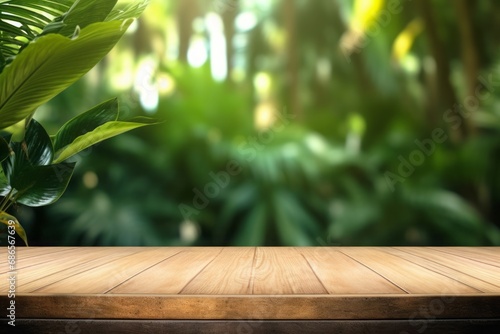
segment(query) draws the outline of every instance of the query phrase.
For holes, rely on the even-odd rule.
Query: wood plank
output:
[[[394,333],[421,333],[432,334],[495,333],[500,327],[500,319],[446,319],[442,320],[428,319],[397,320],[311,320],[307,321],[301,320],[272,321],[252,320],[85,320],[78,320],[25,319],[16,321],[16,326],[19,331],[25,333],[97,333],[118,334],[155,333],[186,334],[241,333],[263,334],[272,333],[303,334],[308,333],[314,334],[333,333],[363,333],[367,334]],[[13,329],[4,324],[5,331]]]
[[[407,293],[375,272],[366,267],[361,265],[356,261],[342,253],[338,249],[334,248],[303,247],[298,250],[306,259],[319,279],[330,294],[388,294]],[[360,284],[358,280],[352,278],[362,278],[365,284]]]
[[[39,280],[44,277],[55,274],[69,268],[81,266],[83,264],[101,256],[103,254],[103,250],[98,248],[92,248],[87,250],[82,255],[81,250],[75,249],[70,250],[63,255],[60,251],[55,254],[44,254],[47,255],[51,255],[53,259],[43,261],[38,264],[33,264],[28,267],[18,268],[16,272],[16,282],[19,292],[29,292],[24,289],[25,285],[31,282]],[[0,274],[0,280],[6,280],[10,273]],[[0,292],[6,292],[3,286],[1,289],[0,287]]]
[[[20,255],[16,258],[16,270],[26,271],[30,271],[39,266],[43,265],[46,267],[50,267],[62,259],[74,258],[81,254],[81,250],[74,248],[64,248],[66,249],[56,250],[50,253],[42,253],[41,255],[31,254],[33,255],[27,258]]]
[[[449,253],[440,251],[435,249],[419,248],[411,248],[411,253],[453,268],[457,270],[475,277],[497,286],[500,286],[500,268],[495,266],[473,260]]]
[[[105,293],[115,287],[148,268],[178,253],[181,250],[174,248],[169,248],[153,247],[144,249],[138,252],[118,258],[106,263],[63,279],[35,290],[32,292],[45,293],[63,293],[67,294],[76,293],[83,293],[98,294]]]
[[[93,260],[77,264],[59,271],[50,271],[50,274],[39,277],[30,277],[26,279],[27,283],[18,284],[18,289],[19,293],[29,293],[62,280],[62,279],[76,275],[108,263],[118,258],[139,252],[138,248],[131,248],[128,247],[124,248],[117,248],[111,252],[110,250],[100,249],[101,254],[95,255]],[[18,275],[18,279],[23,281],[24,271],[19,271]],[[56,266],[55,270],[59,270],[61,268]]]
[[[461,256],[475,261],[481,262],[495,266],[500,267],[500,247],[494,249],[490,248],[462,247],[432,247],[431,249],[440,251]]]
[[[251,280],[253,276],[253,263],[256,251],[255,247],[233,247],[229,248],[223,248],[216,258],[212,261],[182,289],[181,294],[251,294]]]
[[[142,294],[177,294],[213,260],[222,251],[222,247],[198,247],[194,248],[181,248],[181,251],[173,256],[145,270],[137,275],[108,291],[111,294],[129,293]]]
[[[34,264],[38,264],[43,262],[47,262],[54,259],[54,254],[58,254],[67,251],[76,249],[76,247],[15,247],[16,269],[26,268]],[[7,262],[8,251],[6,247],[0,249],[0,259],[3,259],[0,263],[0,274],[5,273],[9,271],[9,266]]]
[[[476,293],[481,292],[454,279],[453,279],[383,251],[384,247],[371,248],[365,247],[347,247],[340,250],[343,253],[357,261],[361,264],[373,270],[405,291],[409,293],[419,293],[424,294],[428,293],[441,294],[451,294],[455,295],[459,294]],[[362,277],[357,277],[352,279],[362,280]]]
[[[53,253],[65,250],[78,248],[79,247],[69,246],[46,247],[45,246],[41,247],[31,246],[32,247],[27,247],[21,246],[23,247],[16,246],[16,250],[17,254],[21,256],[23,258],[27,258],[35,256],[38,256],[46,254]],[[1,252],[5,252],[7,250],[2,248]]]
[[[500,294],[482,294],[474,295],[443,296],[429,295],[378,295],[374,296],[350,295],[245,295],[241,296],[227,295],[196,296],[186,295],[122,295],[114,294],[94,295],[42,294],[16,295],[16,318],[89,319],[97,318],[112,319],[213,319],[260,319],[264,320],[279,319],[330,319],[345,320],[364,319],[414,319],[418,318],[437,319],[465,318],[476,319],[498,318],[500,306]],[[0,295],[0,304],[2,308],[9,301],[5,295]]]
[[[434,261],[412,254],[411,250],[404,248],[392,248],[390,249],[384,249],[384,251],[396,256],[400,257],[417,265],[421,266],[458,281],[464,284],[483,292],[500,293],[500,286],[495,285],[481,279],[455,269],[455,267],[450,267]]]
[[[296,248],[274,247],[257,247],[255,256],[254,275],[252,294],[327,294],[328,292],[316,275],[306,260]]]

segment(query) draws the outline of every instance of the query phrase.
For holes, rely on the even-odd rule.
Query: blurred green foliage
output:
[[[59,117],[45,116],[46,123],[58,124],[71,106],[89,106],[118,92],[131,115],[151,115],[165,123],[122,136],[94,148],[91,155],[82,154],[66,196],[50,209],[23,212],[31,221],[26,227],[35,244],[88,245],[500,245],[500,178],[498,172],[500,157],[500,74],[496,66],[500,5],[494,1],[458,1],[453,5],[441,0],[411,2],[375,1],[367,8],[358,8],[355,1],[186,1],[152,2],[138,26],[100,66],[67,92],[55,99],[49,109]],[[226,26],[223,37],[230,42],[228,77],[217,78],[209,62],[217,55],[209,50],[205,65],[195,64],[203,49],[196,49],[196,37],[208,44],[214,33],[209,23],[214,14]],[[416,142],[428,144],[437,128],[442,130],[444,141],[433,143],[429,155]],[[466,105],[477,90],[482,94],[477,106]],[[454,106],[464,104],[471,113],[463,117]],[[244,21],[241,14],[251,15],[256,22]]]

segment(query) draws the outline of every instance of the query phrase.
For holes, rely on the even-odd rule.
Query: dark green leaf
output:
[[[29,206],[35,207],[47,205],[55,202],[64,192],[71,178],[74,169],[75,163],[62,163],[45,166],[24,166],[16,171],[16,173],[11,177],[10,186],[15,189],[14,197],[17,202]]]
[[[53,151],[51,139],[43,127],[35,119],[31,119],[27,128],[25,134],[24,138],[22,142],[25,145],[22,145],[23,153],[28,153],[27,156],[28,161],[33,165],[47,165],[51,163],[53,158]]]
[[[12,183],[15,180],[20,178],[19,174],[21,170],[37,166],[50,164],[53,157],[53,153],[52,144],[50,138],[43,127],[35,120],[32,119],[23,139],[21,142],[12,142],[11,144],[12,154],[2,161],[2,167],[9,184],[15,188]]]
[[[45,130],[37,121],[32,119],[29,124],[22,142],[15,142],[11,143],[12,153],[2,163],[6,183],[2,187],[3,194],[12,190],[15,201],[30,206],[40,206],[50,204],[56,201],[63,193],[71,177],[74,168],[74,164],[61,163],[62,164],[48,165],[52,162],[53,152],[52,143],[48,135]]]

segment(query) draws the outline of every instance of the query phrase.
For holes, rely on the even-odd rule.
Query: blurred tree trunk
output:
[[[294,0],[283,0],[282,5],[283,16],[285,24],[284,24],[287,35],[286,44],[286,69],[287,67],[286,80],[288,89],[288,93],[291,113],[297,117],[301,117],[301,111],[299,85],[299,74],[298,61],[299,63],[297,40],[296,32],[297,28],[296,17],[296,6]]]
[[[234,66],[234,54],[233,41],[235,33],[235,19],[238,13],[238,0],[233,0],[231,7],[223,12],[222,16],[224,27],[224,33],[226,41],[226,59],[227,75],[226,82],[232,82],[231,77],[231,73]]]
[[[472,19],[471,13],[473,9],[471,1],[466,0],[455,0],[453,2],[457,16],[457,20],[459,28],[462,52],[461,56],[462,60],[467,90],[465,95],[471,97],[476,97],[476,88],[479,84],[478,77],[480,62],[478,52],[478,46],[476,42],[476,36]],[[474,202],[480,211],[485,213],[489,213],[491,209],[490,203],[491,201],[491,196],[489,188],[484,181],[480,181],[471,186],[471,192],[475,193]],[[467,128],[468,135],[472,135],[476,133],[476,127],[471,116],[463,121]]]
[[[192,22],[196,17],[199,11],[196,0],[183,0],[178,2],[177,15],[177,21],[179,36],[179,51],[178,60],[182,62],[187,62],[187,56],[189,48],[190,40],[192,33]]]
[[[450,81],[450,71],[448,58],[444,47],[439,35],[434,16],[432,11],[432,7],[429,0],[420,0],[418,3],[425,23],[428,41],[431,53],[435,61],[436,67],[436,77],[439,99],[437,105],[440,118],[446,111],[455,107],[457,103],[457,99],[453,88]],[[455,143],[464,137],[464,125],[455,130],[453,128],[449,127],[448,131],[451,138]],[[429,115],[430,126],[436,126],[433,121],[436,115]],[[459,117],[461,116],[457,113]]]
[[[475,35],[471,15],[471,3],[466,0],[455,0],[453,2],[457,15],[457,21],[459,29],[462,51],[462,60],[467,88],[466,95],[469,96],[475,96],[475,90],[478,84],[478,78],[477,80],[479,65],[479,60],[475,38]],[[474,125],[471,118],[469,118],[464,120],[467,127],[468,134],[473,134],[475,131]]]

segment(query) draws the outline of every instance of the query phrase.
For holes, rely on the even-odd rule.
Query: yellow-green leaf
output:
[[[3,211],[0,211],[0,222],[8,226],[14,226],[15,231],[21,239],[25,242],[26,246],[28,246],[27,236],[25,231],[21,224],[18,222],[17,218]]]
[[[78,137],[70,144],[64,148],[54,161],[54,163],[59,163],[64,161],[70,157],[95,144],[125,132],[147,125],[156,124],[156,121],[151,119],[141,118],[140,122],[126,121],[111,121],[104,124],[85,134]]]

